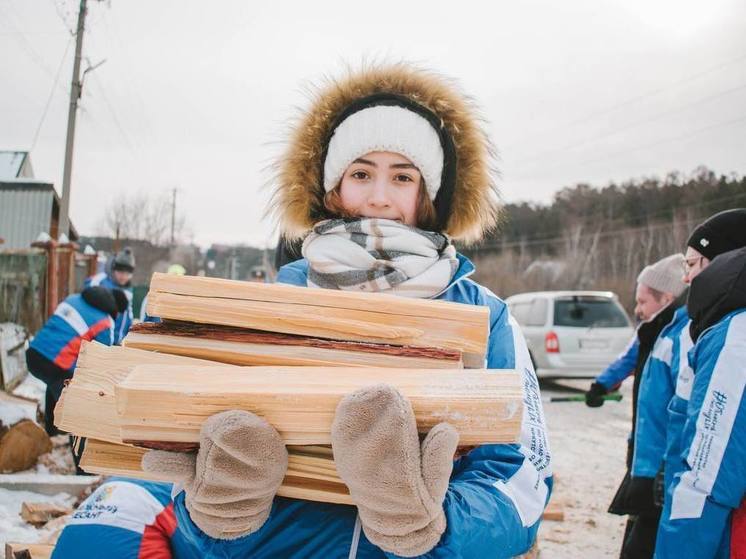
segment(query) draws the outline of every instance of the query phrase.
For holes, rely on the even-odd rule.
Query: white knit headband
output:
[[[347,168],[358,158],[368,153],[382,151],[398,153],[407,158],[417,167],[423,176],[429,197],[434,200],[441,185],[444,155],[438,134],[431,124],[423,117],[402,107],[378,105],[355,112],[343,121],[335,130],[330,140],[324,165],[324,188],[327,193],[337,186]]]

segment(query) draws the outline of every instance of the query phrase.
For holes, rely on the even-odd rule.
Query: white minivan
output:
[[[546,291],[516,294],[506,299],[512,315],[520,325],[539,376],[544,378],[595,377],[624,350],[634,334],[633,325],[614,293],[602,291]]]

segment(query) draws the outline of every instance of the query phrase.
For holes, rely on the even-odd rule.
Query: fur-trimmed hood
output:
[[[285,151],[277,162],[270,211],[278,220],[282,236],[290,239],[302,237],[316,222],[329,217],[323,205],[325,191],[322,182],[322,157],[337,117],[354,102],[362,98],[381,93],[395,94],[423,107],[436,115],[453,141],[456,156],[455,178],[444,231],[454,239],[467,243],[475,242],[496,226],[500,215],[500,197],[495,181],[494,153],[473,104],[452,82],[434,73],[403,63],[367,67],[335,81],[329,81],[314,94],[310,108],[295,122]]]

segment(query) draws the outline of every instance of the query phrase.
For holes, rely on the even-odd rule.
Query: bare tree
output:
[[[157,246],[166,246],[170,243],[171,215],[172,208],[170,200],[166,193],[152,196],[141,193],[136,193],[129,195],[119,195],[108,205],[99,226],[100,234],[118,239],[133,239],[146,240]],[[177,242],[186,231],[186,221],[183,215],[177,215],[175,221],[174,234]]]

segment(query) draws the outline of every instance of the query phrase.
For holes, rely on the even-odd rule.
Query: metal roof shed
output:
[[[32,179],[16,179],[14,180],[0,180],[0,237],[5,242],[0,246],[3,250],[26,249],[43,232],[55,239],[58,237],[58,225],[60,206],[60,200],[52,184]],[[71,223],[70,232],[70,240],[75,241],[79,236]]]

